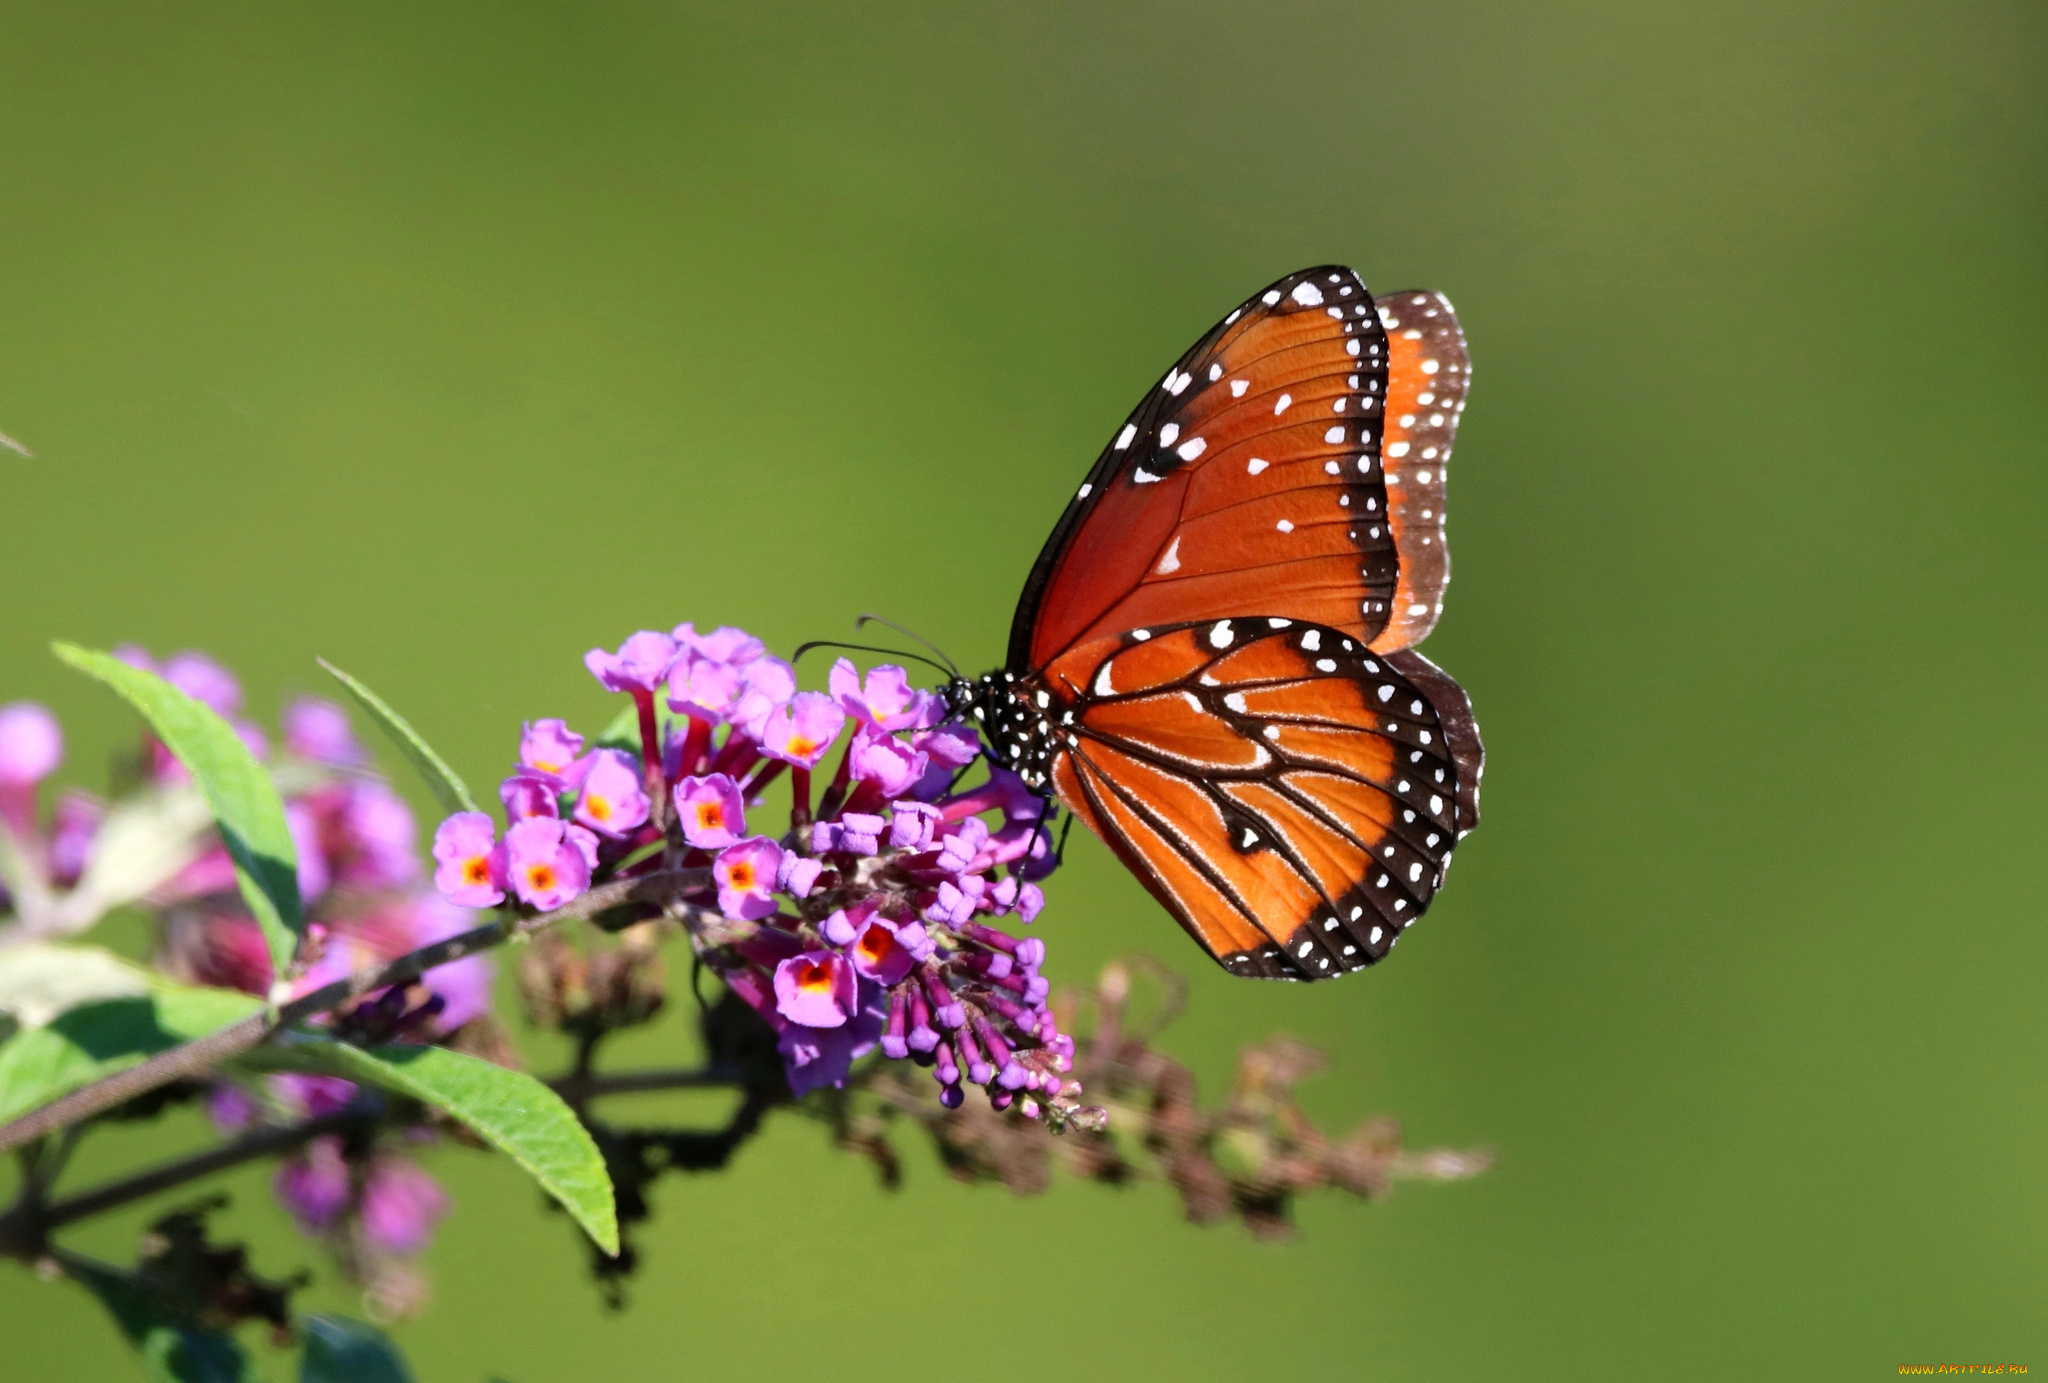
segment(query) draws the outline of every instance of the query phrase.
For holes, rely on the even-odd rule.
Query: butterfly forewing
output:
[[[1379,299],[1377,313],[1389,340],[1390,365],[1382,449],[1390,520],[1399,558],[1399,580],[1388,622],[1371,643],[1383,652],[1410,646],[1425,639],[1439,618],[1451,570],[1445,528],[1446,474],[1458,422],[1466,401],[1471,369],[1462,330],[1447,298],[1439,293],[1408,289]]]
[[[1476,820],[1477,736],[1463,693],[1417,654],[1377,655],[1346,630],[1277,617],[1236,618],[1148,630],[1075,648],[1045,670],[1068,720],[1052,776],[1057,790],[1221,964],[1240,975],[1319,979],[1378,961],[1430,903],[1470,807]]]
[[[1399,572],[1378,457],[1389,348],[1371,297],[1354,272],[1328,265],[1290,275],[1250,299],[1204,336],[1147,395],[1113,439],[1060,521],[1031,575],[1012,630],[1011,669],[1041,668],[1077,645],[1144,627],[1241,614],[1254,591],[1258,608],[1370,640],[1389,619]]]

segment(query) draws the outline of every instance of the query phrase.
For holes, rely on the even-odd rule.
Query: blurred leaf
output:
[[[39,942],[0,948],[0,1010],[12,1014],[24,1028],[39,1028],[60,1014],[84,1004],[107,999],[146,995],[150,989],[150,978],[140,968],[102,948],[90,946],[59,946]]]
[[[323,659],[316,659],[320,666],[337,679],[361,708],[372,717],[425,780],[445,813],[474,812],[479,809],[466,786],[456,773],[397,712],[361,682]]]
[[[148,790],[113,804],[95,832],[90,857],[79,883],[57,902],[48,935],[74,935],[85,931],[110,910],[136,901],[176,875],[202,853],[212,819],[206,802],[197,789],[183,786]]]
[[[262,1009],[262,1001],[239,992],[165,985],[146,997],[127,997],[86,1004],[62,1014],[43,1027],[21,1032],[0,1046],[0,1123],[4,1123],[100,1078],[136,1064],[151,1055],[205,1035]]]
[[[629,702],[595,740],[593,747],[619,749],[636,756],[640,755],[641,743],[637,707]],[[658,702],[657,711],[661,709]]]
[[[139,710],[168,749],[189,770],[211,809],[223,841],[233,859],[244,900],[262,927],[277,976],[284,976],[305,928],[296,882],[297,862],[281,799],[263,768],[225,719],[154,674],[130,666],[106,654],[60,642],[52,646],[60,659],[104,682]]]
[[[304,1318],[305,1343],[300,1368],[300,1383],[413,1383],[413,1377],[395,1343],[385,1333],[371,1325],[340,1316],[322,1313]]]
[[[10,900],[20,927],[33,934],[44,934],[48,929],[54,900],[41,872],[5,821],[0,821],[0,888]]]
[[[589,1133],[559,1096],[533,1077],[446,1048],[393,1044],[361,1049],[321,1037],[294,1034],[288,1039],[257,1048],[238,1060],[245,1066],[261,1070],[289,1070],[338,1076],[404,1094],[448,1112],[520,1165],[579,1222],[592,1239],[610,1255],[619,1251],[613,1190],[601,1156]]]
[[[68,1273],[98,1297],[142,1357],[149,1378],[155,1383],[254,1383],[255,1375],[240,1344],[231,1334],[199,1327],[152,1292],[138,1275],[67,1254],[62,1257]]]

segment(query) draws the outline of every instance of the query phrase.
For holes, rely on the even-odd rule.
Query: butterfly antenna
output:
[[[918,661],[948,674],[957,679],[960,675],[957,669],[914,653],[877,646],[835,641],[819,640],[808,642],[800,646],[791,657],[792,664],[809,651],[818,648],[831,648],[878,653]]]
[[[857,630],[869,622],[879,622],[929,649],[943,661],[954,677],[960,677],[961,673],[950,657],[934,643],[902,624],[878,614],[866,613],[856,618],[855,625]]]

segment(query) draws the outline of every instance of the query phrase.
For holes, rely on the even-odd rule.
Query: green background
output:
[[[1394,1111],[1417,1145],[1491,1146],[1500,1166],[1478,1182],[1304,1205],[1293,1246],[1183,1225],[1166,1190],[1065,1185],[1034,1202],[951,1183],[920,1149],[897,1196],[802,1120],[780,1119],[728,1175],[663,1184],[631,1311],[603,1314],[562,1223],[509,1167],[454,1149],[433,1156],[460,1202],[430,1256],[436,1304],[399,1333],[426,1380],[641,1378],[1874,1378],[1915,1362],[2047,1362],[2048,1103],[2041,1044],[2044,313],[2045,18],[2032,4],[1189,5],[113,4],[19,0],[0,11],[0,427],[38,455],[0,454],[0,693],[60,707],[85,782],[132,723],[44,651],[49,638],[207,647],[243,673],[265,718],[329,656],[401,705],[474,783],[494,780],[525,717],[608,718],[579,654],[648,624],[740,621],[786,649],[880,608],[981,666],[997,659],[1028,560],[1100,443],[1185,344],[1248,291],[1301,264],[1347,261],[1377,287],[1440,287],[1459,305],[1477,366],[1452,486],[1457,579],[1431,653],[1471,689],[1490,746],[1486,823],[1399,961],[1341,985],[1257,987],[1208,968],[1097,844],[1078,846],[1041,927],[1062,977],[1150,948],[1193,976],[1193,1012],[1167,1044],[1219,1092],[1240,1042],[1283,1028],[1331,1050],[1308,1103],[1329,1124]],[[10,1380],[122,1377],[132,1366],[83,1293],[0,1270],[0,1348]],[[228,1221],[275,1271],[311,1260],[249,1171]],[[125,1132],[96,1140],[76,1184],[145,1154]],[[73,1241],[125,1255],[140,1212]],[[687,1055],[680,1021],[641,1052]],[[350,1305],[326,1270],[309,1303]]]

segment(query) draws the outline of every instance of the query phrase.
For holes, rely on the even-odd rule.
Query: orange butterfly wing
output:
[[[1407,289],[1377,299],[1378,315],[1389,341],[1390,365],[1382,449],[1390,520],[1399,560],[1399,578],[1390,619],[1370,645],[1383,652],[1411,646],[1425,639],[1439,618],[1451,570],[1445,528],[1446,474],[1452,446],[1469,387],[1470,363],[1463,333],[1449,302],[1441,293]]]
[[[1155,625],[1244,614],[1248,608],[1341,629],[1364,642],[1387,623],[1399,572],[1379,464],[1382,401],[1387,385],[1387,341],[1366,285],[1348,268],[1325,266],[1288,275],[1249,300],[1205,335],[1143,400],[1099,459],[1041,552],[1019,604],[1007,661],[1013,671],[1045,667],[1064,651],[1089,641]]]
[[[1365,967],[1382,958],[1430,903],[1459,837],[1476,824],[1482,751],[1467,699],[1452,681],[1412,651],[1379,656],[1342,630],[1279,618],[1239,618],[1144,632],[1076,649],[1045,671],[1066,739],[1051,768],[1061,798],[1116,852],[1178,921],[1232,974],[1267,978],[1322,979]]]

